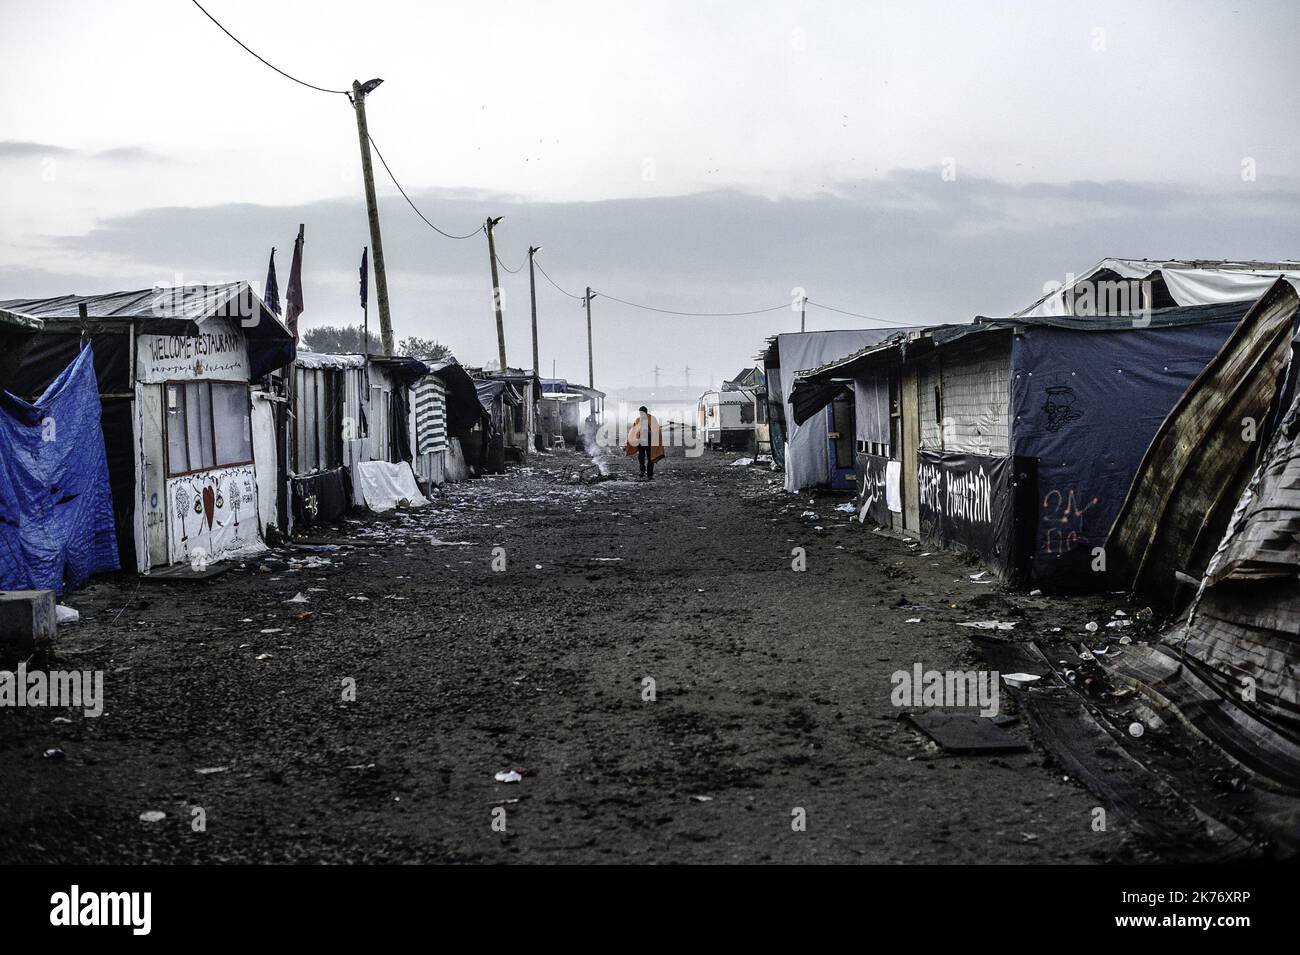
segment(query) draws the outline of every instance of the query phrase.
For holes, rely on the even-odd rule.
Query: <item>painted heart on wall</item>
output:
[[[214,518],[215,496],[213,489],[210,485],[204,487],[202,491],[202,497],[203,507],[206,518],[208,529],[211,530]]]

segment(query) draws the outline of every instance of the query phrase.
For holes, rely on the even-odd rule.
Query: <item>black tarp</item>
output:
[[[855,461],[858,489],[857,504],[859,515],[882,527],[891,527],[891,515],[886,502],[886,470],[888,459],[881,456],[857,451]]]
[[[352,495],[350,476],[344,466],[291,480],[294,523],[296,529],[308,529],[317,525],[335,522],[345,514],[351,505]]]
[[[1005,575],[1014,568],[1016,481],[1013,460],[1009,457],[995,457],[963,453],[922,450],[918,452],[918,475],[921,529],[926,537],[946,546],[954,545],[977,554],[989,565]]]

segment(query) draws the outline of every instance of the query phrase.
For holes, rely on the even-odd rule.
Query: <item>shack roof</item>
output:
[[[194,285],[116,292],[90,296],[68,295],[42,299],[16,299],[0,302],[0,309],[45,321],[46,330],[86,327],[91,332],[117,325],[133,325],[141,333],[194,336],[204,322],[214,319],[237,319],[248,341],[253,378],[290,363],[295,353],[295,339],[284,324],[259,297],[247,281],[209,285]]]
[[[1125,281],[1158,282],[1175,305],[1188,306],[1257,300],[1279,276],[1286,278],[1293,284],[1300,283],[1300,261],[1222,260],[1160,260],[1114,257],[1104,259],[1072,280],[1048,291],[1028,307],[1016,313],[1016,317],[1071,314],[1070,302],[1091,284],[1100,281]]]

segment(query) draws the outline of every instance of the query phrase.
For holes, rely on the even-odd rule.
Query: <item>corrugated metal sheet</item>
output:
[[[1128,586],[1172,601],[1176,594],[1176,570],[1199,579],[1213,547],[1225,529],[1232,509],[1267,437],[1267,418],[1275,401],[1279,376],[1288,361],[1291,337],[1300,299],[1291,284],[1279,279],[1246,315],[1228,340],[1170,412],[1151,442],[1105,545],[1110,569]],[[1247,440],[1252,429],[1256,440]]]
[[[447,449],[447,429],[446,390],[442,382],[430,375],[419,382],[414,389],[417,439],[417,452],[422,454],[426,452],[441,451]]]

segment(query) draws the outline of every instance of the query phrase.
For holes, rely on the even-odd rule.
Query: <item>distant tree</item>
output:
[[[436,362],[446,360],[453,357],[449,348],[433,339],[428,339],[413,336],[402,339],[397,346],[398,354],[428,362]]]
[[[351,325],[347,326],[320,326],[303,331],[302,341],[306,349],[320,353],[333,354],[359,354],[363,352],[362,326]],[[382,354],[381,340],[376,334],[370,333],[368,337],[370,354]]]

